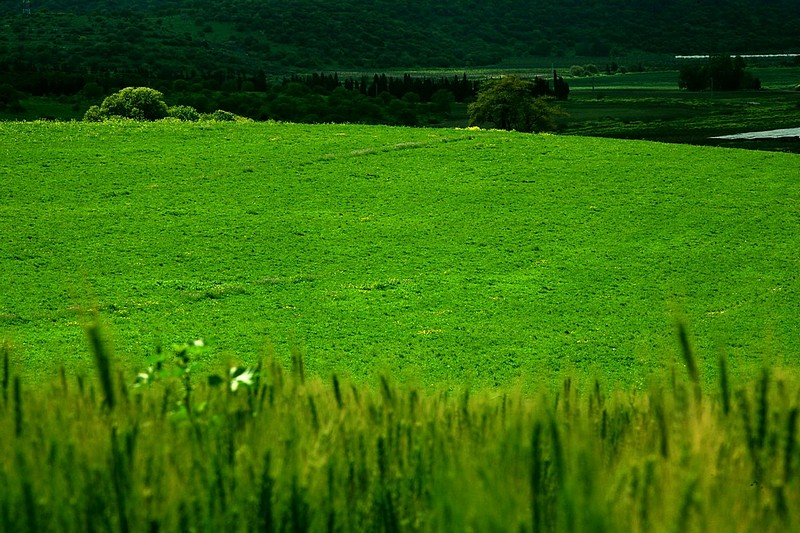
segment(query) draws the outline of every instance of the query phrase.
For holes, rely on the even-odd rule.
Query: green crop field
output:
[[[90,373],[92,362],[81,326],[81,309],[99,308],[121,366],[137,371],[160,349],[204,339],[194,363],[200,373],[214,369],[221,359],[250,363],[269,352],[286,361],[293,347],[304,352],[308,371],[323,376],[336,372],[361,380],[385,371],[401,380],[428,384],[455,383],[483,387],[522,381],[548,383],[565,371],[600,376],[624,387],[641,386],[673,361],[677,346],[672,325],[678,317],[686,318],[697,344],[704,378],[714,379],[717,352],[726,352],[735,378],[765,361],[796,366],[800,334],[797,322],[800,182],[796,155],[573,137],[523,135],[509,132],[326,125],[159,123],[3,123],[0,127],[0,217],[2,284],[0,295],[0,333],[12,342],[12,357],[27,379],[43,378],[62,365],[71,373]]]
[[[161,123],[0,123],[0,338],[0,531],[486,531],[555,532],[794,531],[800,522],[798,259],[800,204],[799,155],[646,142],[474,130],[257,123]]]

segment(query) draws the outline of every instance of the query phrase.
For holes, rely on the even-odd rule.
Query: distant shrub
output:
[[[599,74],[599,70],[597,66],[593,64],[588,64],[583,66],[586,75],[597,75]]]
[[[201,115],[201,120],[224,122],[251,122],[253,120],[233,113],[219,109],[212,113],[206,114]]]
[[[236,121],[236,115],[230,112],[222,110],[217,110],[210,114],[210,119],[216,121]]]
[[[586,73],[584,67],[579,65],[572,65],[569,70],[570,76],[577,77],[581,77],[585,75]]]
[[[168,115],[169,117],[178,119],[182,121],[196,121],[200,120],[200,115],[196,109],[190,106],[184,105],[176,105],[168,108]]]
[[[138,120],[156,120],[167,116],[167,107],[161,92],[147,87],[128,87],[107,97],[100,108],[105,109],[109,114],[132,118]]]
[[[98,106],[92,106],[83,119],[90,121],[96,121],[116,117],[127,118],[135,120],[157,120],[168,116],[168,109],[161,92],[147,87],[127,87],[105,98],[99,108],[93,109]]]
[[[103,113],[98,105],[93,105],[88,109],[84,115],[83,120],[87,122],[100,122],[104,121],[107,117]]]

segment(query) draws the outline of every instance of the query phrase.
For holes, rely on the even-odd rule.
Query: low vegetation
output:
[[[222,110],[201,114],[193,107],[184,105],[167,106],[162,93],[154,89],[146,87],[127,87],[105,98],[100,106],[94,105],[90,107],[84,115],[83,120],[87,122],[100,122],[111,120],[153,121],[167,118],[191,122],[200,120],[227,121],[248,121],[249,119],[237,116],[233,113]]]
[[[96,376],[76,379],[63,373],[51,383],[32,386],[16,373],[4,346],[0,418],[0,483],[0,528],[4,531],[256,531],[526,531],[613,532],[791,531],[800,527],[800,452],[797,433],[800,391],[796,373],[766,367],[737,386],[731,385],[725,358],[719,359],[719,380],[710,388],[703,385],[692,349],[681,326],[683,361],[643,391],[629,392],[600,381],[563,376],[559,391],[526,394],[509,387],[475,393],[466,387],[442,390],[404,385],[384,376],[372,383],[356,385],[335,375],[323,378],[307,375],[301,355],[294,354],[290,371],[268,358],[252,369],[225,368],[199,385],[185,379],[190,347],[179,347],[171,358],[157,362],[159,373],[142,374],[137,381],[116,369],[95,317],[89,317],[86,329],[98,370]],[[538,383],[535,373],[524,377]]]

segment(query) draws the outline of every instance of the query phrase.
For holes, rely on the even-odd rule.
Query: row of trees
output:
[[[269,80],[296,70],[359,70],[394,67],[471,67],[519,60],[529,62],[530,56],[595,56],[607,59],[606,72],[614,72],[620,55],[637,49],[664,52],[724,49],[739,51],[788,51],[795,45],[796,22],[800,16],[800,4],[789,0],[772,0],[766,3],[748,0],[734,10],[711,0],[691,1],[692,9],[684,9],[689,0],[638,3],[600,2],[520,2],[511,0],[489,3],[467,0],[449,3],[447,9],[425,0],[414,0],[400,4],[386,0],[348,0],[332,3],[319,0],[293,0],[289,2],[208,2],[124,0],[111,3],[99,0],[36,0],[31,15],[23,15],[17,1],[0,5],[0,80],[27,94],[53,96],[78,94],[89,82],[98,84],[107,92],[124,86],[145,85],[167,91],[174,80],[185,80],[215,92],[266,91]],[[726,87],[726,80],[696,68],[687,74],[687,87]],[[434,92],[421,87],[386,88],[396,99],[411,91],[426,103]],[[572,74],[592,73],[598,68],[591,63],[574,65]],[[446,87],[458,101],[466,101],[458,86]],[[732,32],[722,21],[735,18],[740,31]],[[702,13],[714,15],[705,20]],[[359,78],[359,91],[365,94]],[[583,16],[567,15],[579,11]]]
[[[679,87],[692,91],[712,90],[723,91],[729,91],[753,89],[761,89],[761,81],[745,70],[746,64],[741,56],[732,57],[728,55],[711,56],[703,63],[696,62],[686,63],[681,66],[679,74]]]
[[[484,82],[468,79],[466,75],[438,78],[404,76],[394,77],[383,74],[344,78],[335,73],[315,73],[304,76],[291,76],[272,84],[264,82],[257,85],[251,78],[245,78],[230,87],[230,92],[208,90],[201,84],[187,80],[177,80],[167,87],[156,86],[152,89],[168,94],[171,105],[189,106],[201,114],[209,114],[218,109],[225,109],[238,115],[257,120],[275,120],[310,123],[336,122],[406,125],[411,126],[441,123],[449,117],[455,104],[474,102]],[[550,97],[566,99],[569,93],[569,85],[555,73],[555,81],[552,87],[548,80],[537,78],[525,82],[531,97]],[[80,97],[85,101],[95,102],[109,92],[95,82],[90,82],[81,91]],[[89,116],[99,119],[106,115],[116,115],[114,94],[107,99],[104,107],[93,109]],[[152,113],[147,105],[134,105],[144,116],[121,115],[148,120],[165,116],[164,108]],[[132,95],[125,93],[126,100],[131,100]]]
[[[185,65],[219,67],[228,65],[298,67],[307,70],[325,68],[450,67],[479,66],[528,57],[617,57],[637,52],[666,53],[714,50],[786,52],[796,46],[797,21],[800,17],[800,5],[794,0],[739,0],[730,4],[714,0],[641,0],[637,2],[567,0],[538,2],[461,0],[444,5],[426,0],[410,0],[400,3],[389,0],[296,0],[276,2],[219,0],[215,2],[130,0],[36,0],[28,17],[21,15],[21,2],[0,2],[0,36],[8,30],[25,39],[24,51],[13,45],[3,55],[24,59],[36,54],[36,65],[70,62],[80,67],[145,63],[156,69]]]
[[[553,97],[540,94],[541,85],[515,76],[507,76],[487,82],[477,96],[477,100],[469,105],[470,125],[489,126],[504,129],[531,132],[551,130],[555,128],[554,119],[562,113],[553,104]],[[168,106],[162,92],[146,87],[128,87],[106,97],[101,104],[90,107],[83,119],[87,121],[102,121],[114,118],[124,118],[142,121],[159,120],[168,117],[186,121],[206,120],[234,120],[238,118],[232,113],[218,110],[203,117],[194,107],[186,105]],[[362,101],[367,97],[358,92],[338,86],[332,90],[323,107],[341,113],[355,102]],[[408,102],[390,99],[389,109],[396,107],[402,112]],[[358,116],[362,119],[371,115],[369,108],[361,108]],[[379,118],[381,108],[375,105],[374,118]],[[299,81],[290,82],[297,85]]]
[[[413,92],[398,100],[384,91],[383,97],[373,98],[340,86],[324,96],[297,82],[291,82],[282,87],[285,91],[274,94],[269,99],[264,93],[247,93],[222,95],[210,93],[173,94],[171,99],[180,104],[168,105],[162,92],[149,87],[128,87],[106,97],[101,104],[91,106],[84,116],[86,121],[100,121],[115,117],[129,118],[135,120],[157,120],[168,117],[184,120],[196,120],[200,119],[223,120],[231,119],[218,109],[225,108],[226,114],[263,120],[271,119],[285,121],[315,123],[322,122],[413,125],[440,120],[447,114],[453,96],[449,92],[440,90],[437,94],[446,96],[427,103],[420,103]]]

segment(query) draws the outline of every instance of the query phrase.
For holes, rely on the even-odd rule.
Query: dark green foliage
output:
[[[10,348],[7,339],[3,339],[0,345],[0,351],[2,354],[2,364],[3,372],[2,381],[0,381],[0,388],[2,388],[2,395],[4,403],[8,401],[8,388],[10,381],[10,365],[9,358]]]
[[[727,55],[711,56],[705,63],[690,62],[680,66],[678,87],[692,91],[698,91],[708,89],[719,91],[749,90],[761,88],[761,82],[745,70],[746,65],[742,57],[738,56],[733,58]]]
[[[694,388],[696,401],[700,400],[701,396],[700,379],[698,367],[694,352],[690,343],[686,326],[681,320],[678,324],[678,333],[681,350],[684,362],[689,376]]]
[[[111,362],[111,355],[105,340],[102,335],[97,317],[95,315],[85,327],[86,334],[88,338],[91,350],[94,357],[99,379],[104,396],[104,405],[108,408],[113,410],[116,404],[116,392],[113,384]]]
[[[24,429],[24,422],[21,386],[21,381],[19,376],[15,376],[13,382],[13,392],[14,414],[14,433],[17,438],[22,436]]]
[[[730,388],[728,362],[727,363],[727,358],[723,352],[719,358],[720,391],[722,403],[723,413],[727,415],[730,411],[731,405],[730,394],[731,396]]]
[[[536,95],[537,87],[535,83],[522,79],[517,76],[505,76],[499,79],[486,82],[479,92],[476,101],[469,105],[470,125],[491,126],[501,129],[525,132],[535,132],[546,131],[555,129],[554,119],[559,113],[558,109],[544,97]]]
[[[8,109],[14,111],[18,111],[22,109],[20,102],[21,93],[14,88],[15,87],[8,83],[0,84],[0,109]]]
[[[31,85],[41,90],[61,90],[70,80],[53,80],[40,74],[57,68],[71,74],[101,71],[112,75],[133,74],[142,80],[155,76],[188,77],[195,73],[213,72],[237,84],[240,72],[280,73],[295,69],[333,68],[444,67],[485,65],[530,57],[590,56],[604,58],[642,52],[668,54],[704,52],[721,53],[787,52],[794,49],[799,9],[793,0],[745,1],[730,6],[712,0],[621,3],[608,0],[590,3],[571,0],[560,2],[524,2],[504,0],[489,3],[472,0],[449,2],[446,9],[422,0],[412,0],[399,4],[385,0],[349,0],[333,3],[316,0],[297,0],[290,2],[249,2],[244,6],[224,0],[210,9],[206,4],[181,1],[162,3],[134,0],[122,2],[36,0],[30,17],[19,17],[19,2],[5,2],[0,9],[5,18],[5,34],[21,46],[9,46],[5,55],[8,65],[31,72]]]
[[[789,484],[792,480],[795,466],[794,463],[798,461],[796,455],[798,436],[797,438],[798,424],[798,415],[800,415],[800,407],[795,407],[790,410],[787,420],[787,429],[785,438],[783,480],[784,484]]]

